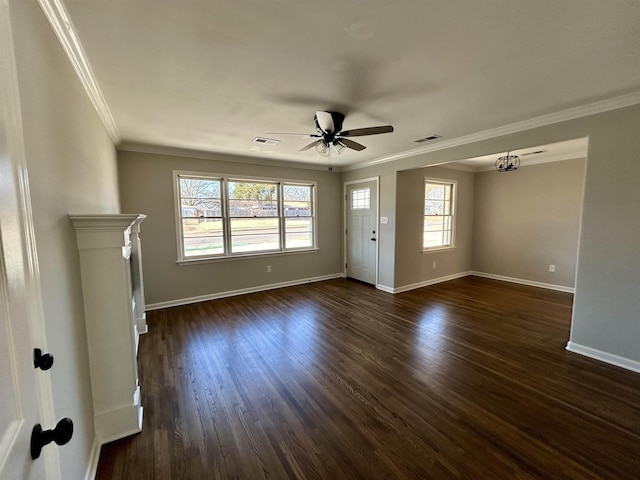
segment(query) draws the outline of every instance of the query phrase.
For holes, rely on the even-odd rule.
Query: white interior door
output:
[[[45,378],[37,376],[49,374],[34,368],[33,352],[36,345],[43,342],[44,337],[37,311],[39,303],[32,294],[37,263],[35,248],[26,238],[31,238],[28,182],[24,160],[24,146],[8,3],[0,0],[0,480],[23,480],[50,479],[59,477],[59,469],[54,476],[58,463],[56,451],[48,450],[35,462],[31,457],[30,440],[34,425],[41,423],[41,407],[51,400],[50,385]],[[54,426],[43,424],[45,431]]]
[[[346,193],[346,269],[348,277],[376,285],[376,267],[378,231],[377,218],[377,182],[373,180],[359,183],[347,184]]]
[[[20,285],[15,285],[15,277],[6,271],[12,267],[7,266],[5,250],[0,259],[0,335],[0,406],[0,479],[32,480],[48,478],[45,469],[45,463],[42,458],[37,461],[32,460],[30,452],[30,440],[33,426],[40,422],[37,382],[33,362],[33,350],[30,332],[25,317],[26,310],[21,298]]]

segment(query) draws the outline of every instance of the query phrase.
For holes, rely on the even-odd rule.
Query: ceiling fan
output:
[[[393,126],[389,125],[355,129],[351,130],[342,130],[343,123],[345,115],[339,112],[321,111],[316,111],[314,118],[317,133],[311,134],[283,133],[270,133],[273,135],[291,135],[309,138],[317,138],[313,142],[299,149],[299,151],[305,151],[315,147],[318,152],[325,156],[330,156],[332,148],[339,154],[346,148],[358,151],[364,150],[367,147],[350,139],[350,137],[366,136],[394,132]]]

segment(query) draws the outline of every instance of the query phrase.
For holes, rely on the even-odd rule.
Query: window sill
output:
[[[447,251],[454,250],[457,248],[454,246],[445,246],[441,247],[434,247],[426,249],[423,249],[422,252],[423,254]]]
[[[189,259],[183,259],[175,261],[179,265],[189,265],[207,263],[213,263],[233,261],[251,259],[255,259],[268,257],[293,255],[302,254],[317,253],[320,248],[310,248],[308,249],[292,250],[284,251],[268,252],[252,254],[238,254],[221,257],[205,257]]]

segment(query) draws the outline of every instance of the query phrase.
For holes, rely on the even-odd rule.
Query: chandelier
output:
[[[520,165],[520,158],[516,155],[510,155],[508,151],[506,156],[502,156],[497,159],[495,163],[495,167],[498,172],[507,172],[516,170]]]

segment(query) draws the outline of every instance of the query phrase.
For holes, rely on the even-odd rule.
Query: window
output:
[[[454,246],[454,221],[455,199],[455,188],[456,182],[431,179],[425,179],[425,186],[424,218],[423,241],[423,249],[426,250],[445,248]]]
[[[181,221],[181,230],[183,238],[183,253],[184,257],[208,255],[220,255],[225,253],[224,244],[221,187],[223,179],[209,178],[211,179],[199,178],[180,177],[179,181]]]
[[[260,183],[240,181],[228,181],[228,191],[230,248],[231,254],[253,252],[276,251],[280,249],[280,222],[278,210],[278,183]]]
[[[289,249],[294,248],[310,248],[314,247],[314,218],[312,214],[312,208],[313,186],[309,185],[289,185],[285,184],[283,187],[283,198],[285,230],[285,248]]]
[[[351,209],[370,209],[370,188],[365,188],[363,189],[355,189],[351,191]]]
[[[191,260],[211,258],[222,258],[246,255],[273,253],[316,248],[314,206],[315,182],[261,181],[176,173],[176,199],[178,222],[179,260]]]

